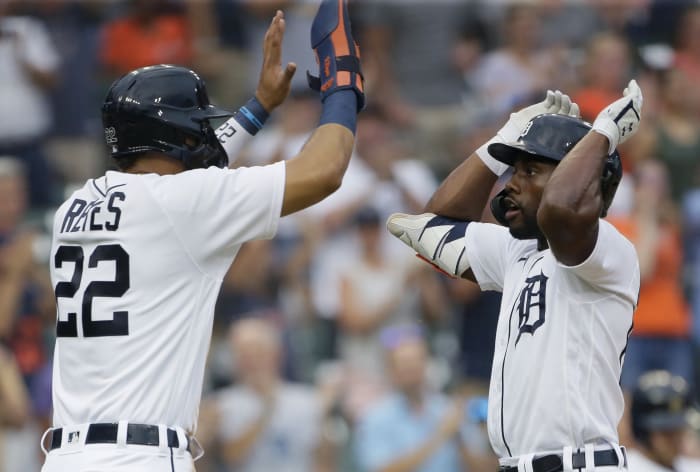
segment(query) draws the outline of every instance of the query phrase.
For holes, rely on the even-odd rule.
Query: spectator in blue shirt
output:
[[[356,436],[356,457],[358,465],[366,472],[398,472],[402,471],[421,472],[447,472],[464,470],[462,455],[462,442],[459,438],[459,432],[464,416],[464,400],[454,402],[445,396],[430,389],[426,377],[428,354],[426,345],[416,328],[394,327],[383,333],[382,340],[387,350],[387,362],[393,385],[393,392],[368,411],[359,421]]]

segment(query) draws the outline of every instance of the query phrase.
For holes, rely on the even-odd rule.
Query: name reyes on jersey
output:
[[[125,201],[126,195],[122,192],[113,192],[105,199],[100,199],[89,202],[85,200],[77,198],[72,201],[61,225],[60,233],[84,231],[99,231],[103,230],[114,231],[118,230],[122,212],[120,207],[121,203]]]

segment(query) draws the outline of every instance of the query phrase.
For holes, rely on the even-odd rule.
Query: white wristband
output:
[[[229,166],[232,165],[239,156],[242,149],[253,137],[246,129],[237,122],[235,118],[230,118],[218,128],[215,131],[217,138],[226,152],[229,160]]]
[[[493,143],[502,143],[505,141],[498,135],[496,135],[476,150],[475,153],[490,170],[496,175],[500,177],[508,170],[509,166],[506,164],[497,160],[490,155],[488,151],[488,146]]]
[[[608,155],[611,155],[615,150],[619,141],[619,136],[620,132],[617,124],[613,120],[606,116],[600,116],[593,122],[592,130],[597,132],[607,137],[609,141],[609,146]]]

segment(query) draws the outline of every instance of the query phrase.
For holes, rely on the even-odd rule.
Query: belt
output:
[[[127,424],[126,444],[136,445],[159,446],[159,429],[157,425],[137,424],[131,424]],[[88,426],[84,444],[117,444],[118,423],[95,423]],[[52,435],[50,443],[49,450],[53,450],[61,447],[63,428],[57,428],[52,430]],[[179,448],[180,444],[176,429],[167,428],[167,447],[174,448]],[[190,452],[190,442],[188,437],[186,450]]]
[[[563,462],[561,454],[552,454],[539,457],[532,460],[532,472],[558,472],[563,471]],[[619,465],[618,458],[614,449],[606,450],[594,451],[594,466],[615,466]],[[579,469],[584,469],[586,466],[585,452],[574,452],[572,455],[572,467],[574,470]],[[498,472],[518,472],[518,466],[501,466]],[[625,467],[627,464],[626,454],[623,447],[622,450]]]

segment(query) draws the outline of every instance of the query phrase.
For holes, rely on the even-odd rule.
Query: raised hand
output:
[[[508,122],[498,134],[502,134],[505,142],[513,142],[517,140],[521,133],[525,128],[528,122],[538,115],[551,113],[554,114],[562,114],[574,117],[580,117],[578,105],[571,101],[570,97],[558,90],[554,91],[548,90],[544,100],[533,105],[529,106],[511,114]]]
[[[358,111],[363,109],[365,102],[363,79],[361,68],[359,47],[353,37],[347,6],[347,0],[322,0],[311,27],[311,46],[316,56],[319,67],[319,77],[307,72],[307,77],[311,88],[320,92],[322,101],[332,94],[340,90],[353,90],[357,97]]]
[[[278,10],[273,18],[264,38],[263,49],[263,63],[255,95],[257,99],[267,112],[270,112],[284,101],[290,92],[291,82],[297,67],[295,63],[288,63],[286,67],[282,67],[281,58],[282,42],[285,30],[285,22],[283,12]]]
[[[488,146],[494,143],[502,143],[506,144],[516,142],[528,123],[535,117],[544,114],[552,113],[555,114],[562,114],[574,117],[580,117],[579,107],[576,103],[572,102],[569,96],[558,90],[554,91],[548,90],[544,99],[540,102],[529,106],[511,114],[509,119],[503,127],[497,132],[495,136],[475,151],[476,153],[483,162],[494,173],[499,176],[506,172],[509,166],[493,158],[488,152]]]
[[[642,91],[635,80],[631,80],[623,92],[623,97],[613,102],[600,112],[593,124],[593,130],[604,135],[608,138],[610,145],[608,154],[612,154],[618,145],[624,142],[637,132],[641,117],[641,112],[643,101]]]

